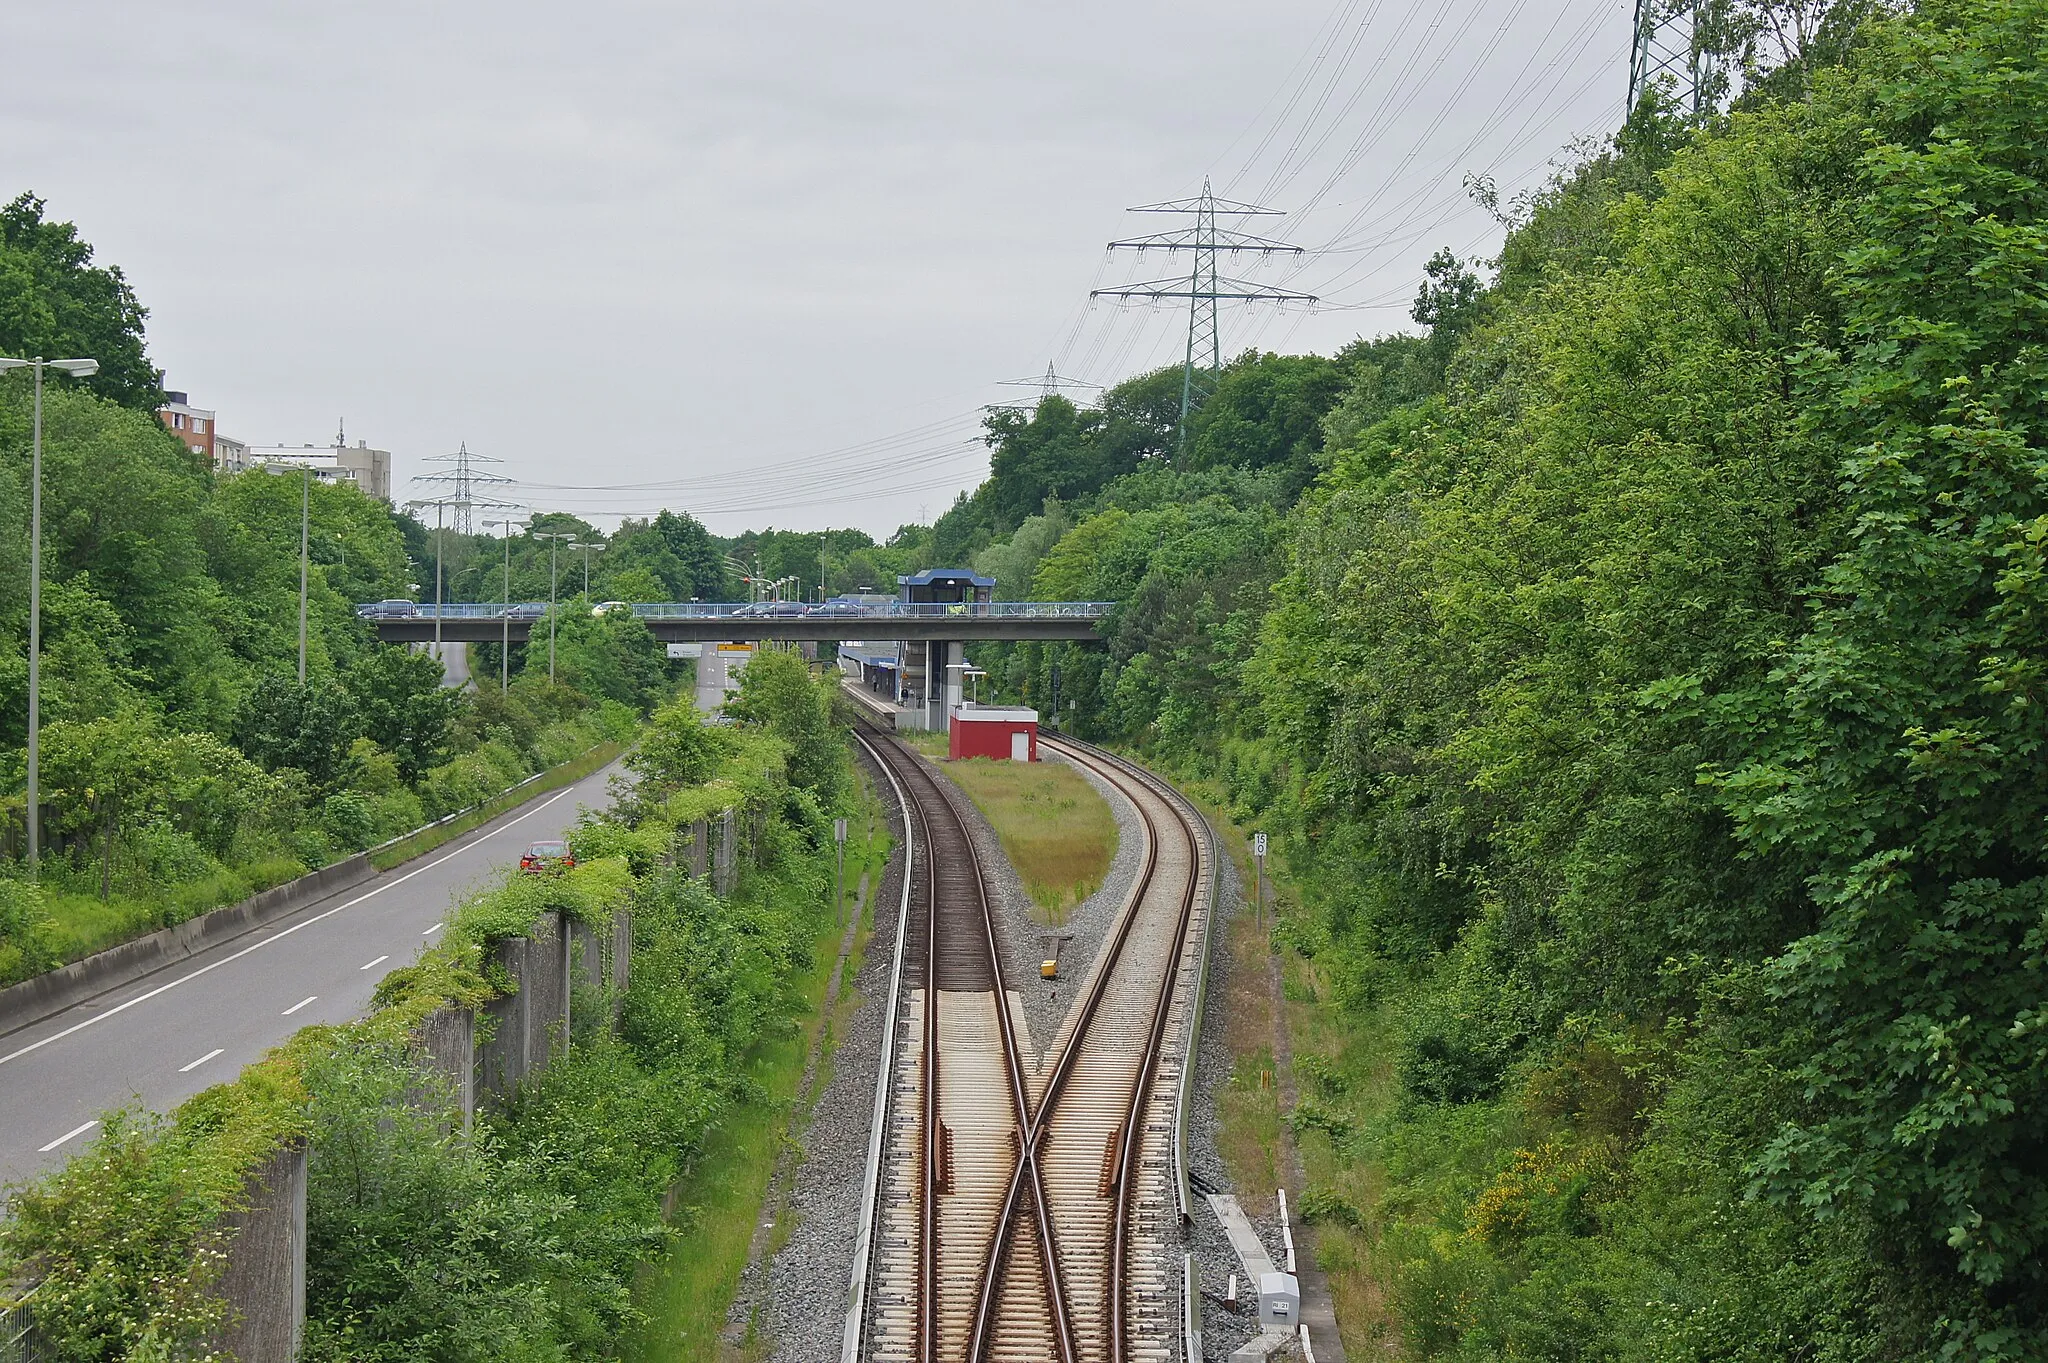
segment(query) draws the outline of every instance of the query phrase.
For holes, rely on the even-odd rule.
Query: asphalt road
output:
[[[467,894],[516,863],[527,842],[560,836],[575,823],[580,807],[603,808],[613,766],[564,789],[543,795],[454,842],[260,929],[0,1039],[0,1183],[16,1183],[51,1167],[89,1143],[105,1111],[136,1106],[164,1112],[210,1085],[224,1082],[303,1025],[347,1021],[364,1010],[378,981],[434,941],[448,912]]]

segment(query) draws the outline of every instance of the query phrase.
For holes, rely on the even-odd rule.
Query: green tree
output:
[[[416,781],[422,771],[445,760],[451,736],[451,725],[464,704],[461,694],[443,685],[443,664],[429,652],[415,652],[402,645],[386,645],[369,650],[347,674],[345,686],[360,730],[394,757],[406,782]]]
[[[814,677],[801,655],[777,649],[759,649],[742,672],[739,691],[724,705],[725,714],[740,722],[759,726],[789,744],[788,774],[791,785],[812,792],[828,810],[839,800],[845,778],[841,729],[834,715],[831,682]]]
[[[2048,293],[2048,180],[2036,144],[2048,93],[2040,52],[2048,8],[2038,0],[1942,0],[1894,27],[1866,54],[1871,106],[1848,213],[1855,232],[1836,279],[1846,319],[1842,341],[1801,355],[1816,437],[1838,451],[1855,536],[1820,582],[1814,619],[1767,686],[1732,690],[1719,699],[1724,724],[1755,747],[1720,783],[1751,853],[1793,852],[1807,868],[1820,924],[1770,965],[1770,1013],[1786,1027],[1783,1063],[1806,1096],[1756,1162],[1761,1187],[1813,1209],[1867,1211],[1946,1248],[1969,1276],[2043,1301],[2048,1230],[2048,1018],[2040,983],[2048,961],[2048,869],[2039,834],[2048,806],[2040,765],[2048,730],[2039,701],[2048,663]]]
[[[0,210],[0,354],[50,358],[89,357],[100,361],[99,373],[82,385],[121,405],[150,413],[162,403],[161,373],[150,364],[144,348],[143,325],[146,315],[119,267],[94,267],[92,247],[81,239],[74,224],[46,220],[44,200],[24,191]],[[52,374],[45,382],[61,387],[73,382]]]
[[[268,769],[292,768],[303,772],[319,787],[333,787],[344,777],[346,751],[362,729],[347,691],[332,683],[311,681],[303,685],[288,677],[273,677],[253,688],[235,716],[234,737],[237,748]]]

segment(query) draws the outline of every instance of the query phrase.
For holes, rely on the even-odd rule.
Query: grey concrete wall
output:
[[[225,1218],[232,1236],[227,1247],[227,1263],[216,1288],[231,1308],[230,1322],[220,1335],[220,1346],[241,1363],[295,1363],[303,1335],[305,1309],[307,1154],[304,1144],[295,1143],[284,1147],[252,1173],[248,1189],[250,1206]]]
[[[416,1060],[422,1068],[446,1081],[448,1098],[454,1102],[463,1129],[467,1129],[474,1115],[476,1094],[476,1069],[475,1014],[470,1008],[445,1003],[424,1021],[414,1033],[413,1049]],[[424,1104],[439,1105],[444,1095],[436,1092],[421,1095]]]
[[[377,874],[365,855],[357,854],[240,902],[198,916],[182,924],[150,934],[0,990],[0,1036],[26,1026],[261,927],[337,893],[367,881]]]
[[[690,860],[691,874],[698,879],[709,875],[710,857],[710,826],[707,820],[699,819],[691,823],[690,844]]]

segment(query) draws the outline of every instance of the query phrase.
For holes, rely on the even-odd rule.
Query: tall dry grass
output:
[[[1115,854],[1118,833],[1112,811],[1100,794],[1071,767],[1059,762],[1020,762],[969,759],[941,763],[943,770],[960,786],[988,819],[1047,925],[1062,924],[1070,910],[1100,888]]]

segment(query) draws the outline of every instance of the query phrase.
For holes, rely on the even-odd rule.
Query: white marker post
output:
[[[1262,922],[1262,902],[1263,866],[1267,850],[1267,835],[1263,832],[1255,832],[1253,839],[1253,853],[1255,860],[1255,872],[1253,892],[1255,915],[1255,923]]]
[[[848,828],[848,820],[843,816],[834,819],[835,859],[835,923],[843,923],[843,857]]]

